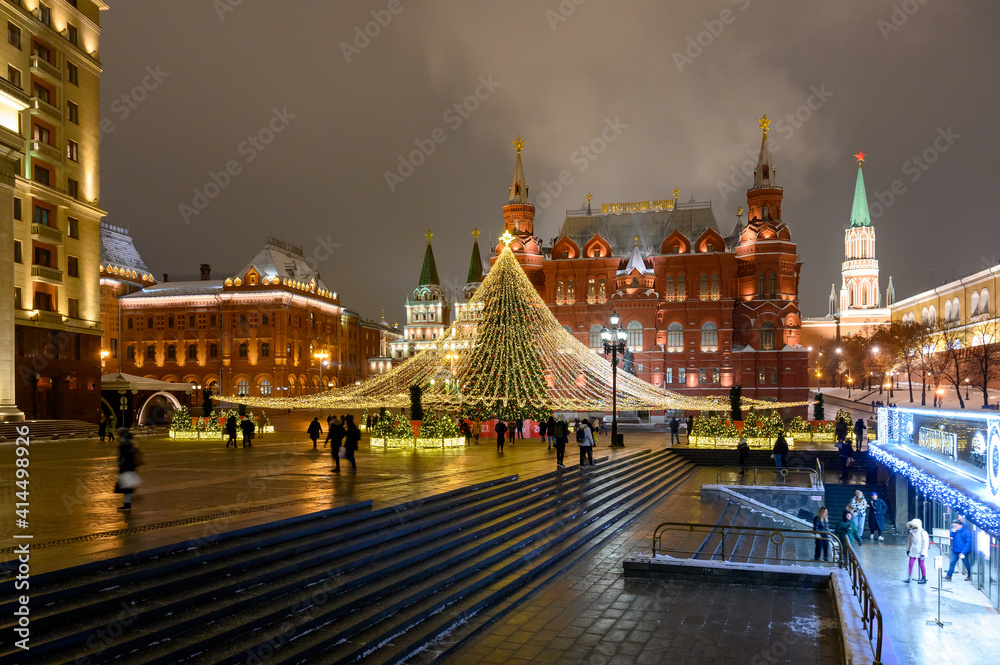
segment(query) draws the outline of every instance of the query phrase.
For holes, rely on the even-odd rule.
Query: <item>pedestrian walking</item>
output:
[[[237,419],[235,415],[230,415],[226,422],[226,433],[228,438],[227,447],[231,444],[235,450],[236,445],[237,427]]]
[[[858,452],[862,451],[864,444],[867,440],[867,432],[868,428],[867,424],[863,419],[859,418],[856,422],[854,426],[855,441],[857,442],[857,450]]]
[[[523,439],[523,433],[524,419],[518,418],[515,422],[515,428],[516,438]]]
[[[929,536],[922,526],[921,519],[912,519],[907,524],[908,535],[906,553],[909,558],[908,569],[908,578],[904,581],[908,584],[911,580],[913,570],[914,562],[918,560],[920,576],[918,584],[927,584],[925,561],[929,546]]]
[[[600,420],[600,433],[602,434],[606,434],[608,433],[606,421],[602,418]]]
[[[854,498],[850,502],[849,507],[853,515],[853,520],[858,539],[858,544],[861,544],[860,539],[863,534],[868,504],[861,490],[856,490]]]
[[[330,442],[331,453],[335,466],[332,470],[333,473],[340,473],[340,462],[341,458],[346,458],[346,450],[342,450],[346,431],[342,422],[337,417],[332,417],[328,427],[327,442]]]
[[[546,439],[546,432],[548,424],[546,420],[539,421],[539,432],[540,438],[542,443],[545,443]]]
[[[494,429],[496,434],[497,450],[499,453],[503,453],[504,442],[506,433],[508,428],[502,420],[498,418]]]
[[[319,437],[322,433],[321,425],[317,416],[313,420],[308,427],[307,432],[313,443],[313,448],[317,449],[317,442]]]
[[[480,437],[482,426],[481,420],[477,419],[473,423],[473,435],[474,443],[478,446]]]
[[[871,532],[870,539],[875,540],[884,541],[884,537],[882,533],[885,529],[885,516],[888,510],[886,502],[880,498],[876,492],[872,492],[868,502],[868,513],[869,528]]]
[[[508,441],[509,445],[513,446],[515,437],[515,429],[516,421],[511,421],[507,423],[507,427]]]
[[[460,431],[464,437],[466,446],[470,446],[472,439],[472,434],[471,430],[467,421],[463,419],[460,426]]]
[[[240,426],[243,437],[243,447],[252,447],[252,439],[254,438],[255,424],[253,420],[245,416],[244,416]],[[235,448],[235,441],[234,446]]]
[[[108,418],[107,428],[108,442],[115,442],[115,436],[117,428],[117,420],[115,415],[112,411]]]
[[[838,418],[835,425],[835,433],[836,439],[838,443],[842,443],[845,439],[847,435],[848,431],[848,424],[841,419]]]
[[[876,402],[873,400],[871,403],[871,412],[874,414],[876,411]]]
[[[970,531],[964,528],[963,523],[956,519],[951,526],[951,546],[950,565],[945,580],[951,581],[955,569],[958,561],[962,560],[966,573],[965,581],[971,581],[971,567],[969,558],[972,547],[972,535]]]
[[[828,511],[825,507],[821,507],[813,519],[813,529],[814,533],[819,534],[815,542],[814,560],[819,562],[821,553],[824,561],[830,561],[828,535],[830,532]]]
[[[589,421],[584,420],[578,427],[576,433],[576,440],[580,450],[580,466],[584,467],[586,461],[589,461],[589,466],[594,467],[593,453],[594,441]]]
[[[136,470],[143,462],[142,452],[133,444],[131,432],[126,429],[121,433],[119,440],[118,463],[119,471],[114,491],[124,495],[124,503],[117,509],[122,511],[131,510],[132,506],[132,496],[134,489],[143,483]]]
[[[568,425],[563,416],[560,416],[558,422],[554,423],[555,439],[555,443],[557,458],[557,468],[565,468],[564,457],[566,446],[568,442]]]
[[[551,450],[556,443],[556,418],[551,414],[546,422],[546,429],[548,441],[548,450]]]
[[[853,515],[850,510],[845,510],[842,514],[841,518],[835,527],[834,533],[838,538],[841,544],[841,550],[846,555],[852,536],[855,532],[854,525],[852,519]]]
[[[849,468],[853,454],[850,440],[843,440],[838,443],[839,453],[839,457],[841,473],[840,480],[846,482],[849,478]]]
[[[746,462],[750,451],[748,443],[745,437],[741,436],[737,445],[738,456],[739,456],[740,475],[744,475],[746,468]]]
[[[676,445],[680,445],[679,432],[680,424],[679,420],[674,416],[669,423],[670,437],[670,444],[672,447],[676,441]]]
[[[103,443],[106,438],[108,420],[102,408],[101,410],[99,422],[99,433],[100,439]]]
[[[353,415],[346,415],[346,431],[344,447],[345,449],[345,459],[350,462],[351,468],[347,473],[357,473],[357,468],[355,454],[358,449],[361,436],[361,432],[354,422]]]
[[[689,416],[687,419],[687,425],[686,432],[689,445],[690,443],[690,439],[693,434],[694,424],[694,416]]]
[[[780,433],[775,442],[772,453],[776,466],[778,470],[782,469],[783,459],[787,458],[789,450],[788,444],[785,438],[784,433]]]
[[[593,435],[595,440],[596,445],[596,439],[599,433],[600,423],[599,419],[596,417],[589,423],[591,427],[591,431]]]

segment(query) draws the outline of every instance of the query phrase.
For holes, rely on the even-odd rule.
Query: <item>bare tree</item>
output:
[[[974,382],[977,388],[981,390],[983,397],[983,408],[989,407],[988,392],[988,385],[990,381],[1000,379],[1000,318],[994,317],[973,325],[969,332],[969,342],[965,352],[966,364],[970,375],[975,377]]]
[[[963,350],[966,344],[966,330],[957,322],[939,322],[938,327],[938,336],[939,340],[937,347],[938,362],[936,363],[939,375],[954,387],[961,409],[966,407],[960,391],[961,383]]]
[[[918,323],[905,323],[898,321],[892,321],[886,329],[887,347],[887,352],[892,355],[897,366],[906,371],[909,390],[909,398],[910,404],[914,402],[912,382],[913,373],[919,370],[920,364],[921,341],[924,336],[923,325]]]

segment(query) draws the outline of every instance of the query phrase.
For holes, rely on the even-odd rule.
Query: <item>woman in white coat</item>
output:
[[[922,526],[921,519],[912,519],[907,524],[908,535],[907,544],[907,555],[909,556],[908,577],[904,582],[909,583],[911,580],[914,562],[919,561],[920,578],[917,583],[922,584],[927,584],[925,561],[927,555],[929,546],[929,536]]]
[[[590,466],[594,467],[593,452],[594,442],[590,421],[584,420],[579,426],[577,430],[577,442],[580,449],[580,466],[584,467],[587,460]]]

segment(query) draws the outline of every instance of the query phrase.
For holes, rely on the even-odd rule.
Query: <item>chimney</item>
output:
[[[200,264],[201,281],[207,281],[211,279],[211,268],[210,264]]]
[[[166,274],[165,272],[163,275],[163,282],[167,282],[169,281],[167,272]]]

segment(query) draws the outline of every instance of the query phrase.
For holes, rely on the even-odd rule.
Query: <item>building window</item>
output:
[[[211,344],[209,347],[209,357],[214,359],[218,357],[218,348],[216,344]]]
[[[714,300],[718,300],[720,297],[720,279],[719,274],[716,273],[712,275],[711,292],[711,298]]]
[[[771,383],[773,384],[777,384],[778,382],[778,368],[776,367],[772,367],[770,372],[771,376]]]
[[[78,257],[72,256],[68,256],[67,263],[67,273],[69,277],[79,277],[79,261]]]
[[[706,300],[709,298],[708,285],[708,277],[706,274],[702,274],[700,278],[700,293],[699,293],[701,300]]]
[[[770,291],[769,295],[770,299],[775,299],[777,296],[777,275],[771,272],[770,277]]]
[[[148,345],[146,351],[146,359],[151,361],[155,361],[155,354],[156,354],[154,345]]]
[[[678,368],[677,375],[677,382],[682,385],[686,383],[686,368]]]
[[[136,358],[135,346],[131,345],[127,347],[127,360],[134,362]]]
[[[596,304],[596,283],[594,278],[590,277],[588,280],[588,287],[587,300],[588,304]]]
[[[666,278],[666,300],[671,302],[674,298],[674,279],[672,275],[668,275]]]
[[[17,69],[10,65],[8,65],[8,81],[12,84],[20,88],[22,87],[21,78],[21,72]]]
[[[67,23],[66,29],[67,31],[67,38],[70,43],[74,45],[78,45],[78,29],[74,25]]]
[[[13,202],[13,218],[16,220],[22,220],[22,199],[14,197]]]
[[[114,338],[109,339],[110,345],[110,357],[114,358],[118,358],[118,340]]]
[[[173,329],[174,327],[175,320],[173,316],[169,316],[167,320],[168,321],[167,326],[168,328]]]
[[[673,383],[673,368],[668,368],[665,370],[665,374],[664,383],[665,385]]]
[[[986,314],[990,312],[989,297],[989,293],[988,289],[983,289],[980,294],[980,314]]]
[[[763,322],[761,329],[761,350],[770,351],[775,349],[775,327],[773,323],[769,322]]]
[[[68,316],[73,319],[80,319],[79,303],[79,299],[75,298],[68,298]]]
[[[758,384],[762,384],[766,383],[766,376],[767,372],[766,368],[758,368]]]
[[[132,328],[133,330],[133,320],[130,316],[127,320],[127,329],[131,330]]]
[[[153,330],[154,328],[154,321],[153,317],[149,316],[151,317],[147,317],[147,329],[149,330]]]
[[[270,357],[270,348],[269,343],[265,342],[261,346],[261,356],[267,358],[265,357]]]
[[[14,241],[14,262],[18,264],[24,263],[23,262],[22,244],[21,241]]]
[[[679,243],[675,243],[672,248],[672,253],[676,254],[680,253],[680,247]]]
[[[211,328],[215,328],[217,324],[217,320],[216,315],[215,316],[214,314],[210,316],[210,324],[209,324]]]
[[[686,296],[685,276],[682,274],[678,276],[677,299],[680,300],[685,300]]]
[[[79,183],[76,179],[68,178],[67,181],[67,192],[70,197],[75,199],[79,199]]]
[[[674,353],[678,353],[683,351],[683,326],[678,322],[673,322],[668,326],[667,333],[667,352]]]
[[[720,372],[719,368],[713,368],[712,373],[712,383],[716,383],[716,384],[720,383]]]
[[[242,379],[237,382],[237,394],[240,396],[245,396],[249,395],[249,384],[246,380]]]
[[[41,22],[47,26],[51,27],[51,8],[39,2],[38,9],[38,17]]]
[[[40,184],[47,186],[51,186],[51,173],[49,169],[35,163],[33,171],[33,179]]]
[[[74,85],[79,85],[78,78],[78,67],[71,63],[67,63],[67,78],[68,82]]]
[[[79,239],[79,221],[75,218],[70,217],[67,219],[68,235],[70,238]]]
[[[718,332],[716,324],[713,322],[707,322],[702,327],[701,352],[714,352],[718,351]]]
[[[598,302],[602,304],[606,302],[606,279],[603,277],[601,277],[598,282]]]
[[[69,121],[75,124],[79,124],[79,108],[77,104],[71,101],[67,101],[67,117]]]
[[[640,321],[632,321],[626,326],[627,338],[627,344],[632,351],[641,351],[643,347],[643,327]]]
[[[8,43],[18,49],[21,50],[21,31],[19,27],[8,21]]]
[[[239,345],[238,353],[240,358],[248,358],[249,353],[249,349],[248,344],[244,342]]]
[[[708,380],[707,370],[705,368],[701,368],[697,371],[699,371],[699,384],[707,384]]]
[[[272,385],[268,379],[262,379],[259,385],[259,391],[261,396],[270,396],[272,391]]]
[[[67,143],[67,158],[72,161],[79,162],[79,145],[76,141],[68,140]]]
[[[759,298],[763,299],[766,297],[765,284],[765,275],[762,273],[758,275],[758,290]]]
[[[590,348],[595,349],[603,348],[603,343],[600,334],[604,328],[599,324],[593,324],[590,328],[589,334]]]
[[[564,250],[562,253],[562,258],[567,259],[565,258],[569,258],[569,252],[568,250]]]
[[[191,328],[195,328],[196,326],[196,320],[194,315],[190,315],[188,321],[188,327]]]
[[[192,344],[188,346],[187,355],[188,360],[196,361],[198,354],[198,349],[197,344]]]
[[[569,278],[567,285],[567,304],[575,304],[575,280]]]
[[[38,141],[51,145],[51,132],[47,127],[33,122],[32,129],[32,139]]]
[[[176,349],[175,345],[168,345],[167,350],[167,359],[171,361],[176,360]]]

